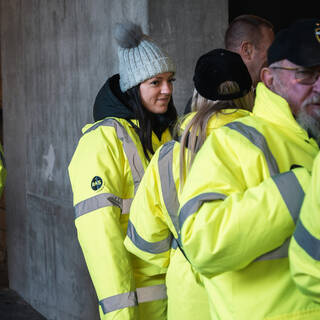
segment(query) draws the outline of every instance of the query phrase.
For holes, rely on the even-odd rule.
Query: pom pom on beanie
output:
[[[126,22],[121,24],[119,23],[116,24],[114,32],[114,37],[121,48],[128,48],[128,49],[136,47],[139,45],[144,35],[143,34],[141,27],[129,21]]]
[[[121,91],[124,92],[144,81],[164,72],[170,72],[175,73],[176,69],[174,64],[170,57],[160,48],[146,35],[142,31],[141,27],[129,21],[116,24],[114,31],[114,37],[119,45],[118,49],[120,84]]]

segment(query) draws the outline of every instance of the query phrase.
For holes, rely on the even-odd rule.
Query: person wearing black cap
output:
[[[280,31],[275,42],[271,46],[268,52],[268,59],[269,67],[263,69],[261,75],[266,86],[275,93],[284,98],[288,103],[292,113],[297,121],[308,133],[312,137],[320,144],[320,83],[319,79],[320,71],[320,55],[319,51],[320,41],[320,19],[302,20],[295,24],[290,28]]]
[[[200,57],[196,65],[194,75],[194,84],[202,98],[202,105],[197,113],[193,113],[186,118],[182,124],[183,131],[181,143],[174,141],[166,143],[156,152],[149,165],[142,180],[132,204],[130,211],[130,218],[125,245],[128,250],[140,258],[167,270],[166,281],[168,300],[168,319],[180,320],[211,319],[209,304],[207,293],[201,284],[200,277],[187,261],[183,253],[176,245],[179,233],[177,218],[177,213],[182,185],[193,158],[203,143],[207,135],[216,128],[231,121],[250,114],[246,109],[251,109],[253,105],[252,82],[247,68],[238,54],[222,49],[217,49],[209,52]],[[181,157],[187,149],[189,157]]]
[[[260,71],[267,63],[267,51],[269,47],[274,39],[274,28],[271,22],[262,17],[250,14],[246,14],[235,17],[230,23],[225,33],[224,38],[225,49],[239,54],[247,67],[252,80],[252,85],[255,90],[257,84],[260,80]],[[196,89],[194,90],[193,95],[188,101],[184,110],[184,115],[192,111],[197,111],[196,109],[199,105],[197,100],[202,98],[198,96]]]
[[[279,32],[268,51],[268,66],[262,69],[261,76],[262,82],[258,82],[254,107],[251,115],[231,122],[213,131],[204,143],[194,160],[181,195],[178,219],[180,233],[178,239],[179,245],[196,271],[200,273],[211,302],[215,304],[213,319],[261,320],[266,319],[278,319],[311,320],[320,319],[320,305],[303,295],[297,288],[295,283],[290,275],[288,253],[288,245],[295,228],[306,189],[310,182],[310,173],[314,159],[319,151],[318,140],[320,108],[320,44],[319,33],[320,19],[298,20],[285,30]]]

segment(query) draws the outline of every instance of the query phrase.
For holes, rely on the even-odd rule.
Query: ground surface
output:
[[[47,320],[34,309],[26,302],[14,291],[5,287],[0,287],[0,319],[3,320]]]

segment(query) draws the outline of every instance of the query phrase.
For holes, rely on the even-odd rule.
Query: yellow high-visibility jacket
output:
[[[289,252],[290,269],[294,280],[298,288],[304,294],[308,296],[315,301],[319,303],[320,301],[320,152],[314,162],[311,181],[305,197],[295,231],[290,243]]]
[[[139,138],[131,124],[124,119],[108,117],[102,120],[84,127],[83,133],[69,166],[69,174],[72,186],[76,216],[75,224],[77,229],[79,241],[99,300],[99,308],[101,319],[166,319],[166,292],[164,280],[160,269],[129,254],[123,244],[127,228],[129,210],[131,203],[148,163]],[[168,129],[163,133],[161,142],[154,133],[152,137],[155,150],[165,142],[171,140],[171,135]],[[132,120],[136,125],[138,121]]]
[[[163,268],[167,268],[166,281],[168,300],[168,320],[192,320],[199,319],[203,320],[210,319],[208,296],[201,282],[200,276],[192,267],[176,244],[179,229],[177,212],[179,207],[180,189],[180,161],[179,157],[180,143],[171,140],[159,148],[151,160],[132,203],[130,211],[130,217],[125,245],[128,250],[142,259]],[[240,117],[247,116],[250,112],[243,110],[227,109],[212,116],[207,127],[207,136],[214,129]],[[195,113],[191,113],[185,121],[189,122]]]
[[[6,178],[7,174],[5,162],[4,153],[2,145],[0,143],[0,196],[2,195],[4,187],[6,182]]]
[[[180,228],[179,242],[192,265],[201,274],[210,299],[214,302],[214,312],[217,319],[230,320],[290,319],[299,320],[320,319],[320,306],[301,294],[290,276],[288,253],[288,244],[294,230],[304,196],[304,192],[310,181],[309,171],[320,148],[296,122],[286,101],[259,83],[257,88],[255,104],[253,110],[254,116],[241,118],[213,131],[207,139],[197,155],[188,176],[182,193],[178,219]],[[297,165],[304,167],[289,170]]]

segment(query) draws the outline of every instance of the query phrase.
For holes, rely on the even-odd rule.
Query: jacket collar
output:
[[[308,138],[308,134],[298,123],[295,119],[293,115],[290,107],[286,100],[280,96],[276,94],[269,89],[261,82],[259,82],[257,87],[255,103],[253,109],[253,114],[268,121],[273,123],[278,126],[288,128],[293,131]]]
[[[94,121],[102,120],[106,117],[114,117],[126,119],[135,119],[134,114],[129,105],[127,96],[121,92],[119,84],[119,74],[116,74],[108,79],[98,93],[94,103],[93,112]]]

